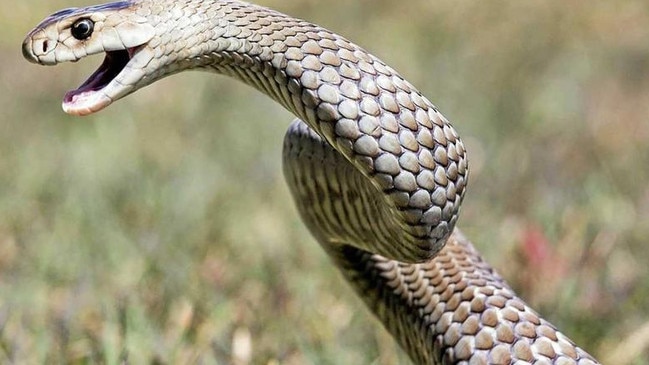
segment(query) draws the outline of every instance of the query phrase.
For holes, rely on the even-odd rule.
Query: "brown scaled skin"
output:
[[[421,93],[389,66],[346,39],[323,28],[262,7],[237,1],[217,0],[138,0],[59,12],[42,22],[27,36],[22,51],[31,62],[46,64],[74,61],[87,55],[108,52],[107,62],[83,87],[66,95],[63,108],[71,114],[88,115],[167,75],[190,69],[200,69],[234,77],[263,92],[300,118],[291,125],[285,139],[284,162],[286,177],[303,220],[363,300],[417,364],[595,364],[599,363],[521,301],[455,227],[469,174],[465,148],[455,129]],[[70,31],[83,18],[93,20],[93,32],[84,40]],[[128,58],[126,65],[114,62],[119,56]]]

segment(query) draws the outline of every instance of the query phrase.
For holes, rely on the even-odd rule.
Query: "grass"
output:
[[[64,115],[58,106],[64,91],[79,84],[99,60],[48,68],[32,66],[22,59],[18,48],[26,32],[49,12],[87,2],[27,0],[0,6],[4,35],[0,40],[0,308],[0,363],[135,363],[274,364],[405,363],[405,356],[347,287],[298,218],[281,175],[281,140],[291,116],[260,94],[227,78],[193,72],[166,79],[85,120]],[[452,0],[399,2],[331,0],[326,7],[315,2],[267,0],[263,4],[315,22],[341,33],[380,56],[418,87],[453,121],[469,146],[472,174],[459,226],[526,300],[576,341],[607,364],[640,364],[649,361],[648,309],[649,289],[646,237],[649,233],[649,47],[649,7],[641,1],[567,3],[559,0],[517,2]]]

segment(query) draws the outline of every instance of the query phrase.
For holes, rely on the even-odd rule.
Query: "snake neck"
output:
[[[193,1],[189,17],[186,2],[169,2],[159,7],[159,2],[139,1],[135,3],[138,13],[145,13],[159,33],[148,45],[156,63],[160,64],[149,81],[187,69],[204,69],[233,77],[265,93],[301,119],[368,179],[373,193],[381,196],[389,212],[386,232],[373,238],[380,244],[371,246],[373,251],[394,259],[411,262],[421,262],[434,256],[443,246],[456,222],[468,175],[468,170],[464,147],[453,127],[419,91],[383,62],[344,38],[318,26],[259,6],[237,1]],[[348,241],[350,237],[329,237],[331,241]],[[175,29],[174,33],[165,33],[165,29]]]

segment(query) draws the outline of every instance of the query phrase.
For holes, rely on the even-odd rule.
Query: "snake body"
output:
[[[131,0],[83,8],[64,9],[45,19],[29,33],[23,44],[23,54],[29,61],[45,65],[74,61],[93,54],[106,53],[104,63],[80,88],[67,93],[62,106],[69,114],[84,115],[97,112],[115,101],[167,75],[190,69],[211,71],[237,78],[268,95],[299,118],[291,124],[284,140],[284,165],[286,178],[304,222],[363,300],[417,364],[595,364],[599,363],[524,303],[486,262],[455,226],[468,179],[468,166],[464,145],[453,127],[419,91],[385,63],[344,38],[318,26],[263,7],[234,0]]]

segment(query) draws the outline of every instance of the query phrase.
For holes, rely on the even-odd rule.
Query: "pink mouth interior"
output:
[[[85,98],[97,91],[102,89],[110,83],[124,68],[130,59],[135,50],[129,48],[128,50],[112,51],[107,52],[103,62],[95,72],[78,88],[67,92],[64,97],[64,104],[74,104],[75,100],[79,98]]]

